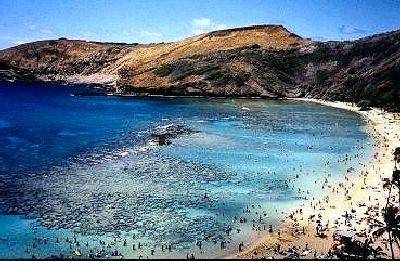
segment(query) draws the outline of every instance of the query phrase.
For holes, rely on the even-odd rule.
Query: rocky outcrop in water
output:
[[[96,164],[73,164],[66,167],[59,167],[43,172],[37,172],[20,175],[4,177],[0,183],[0,205],[4,206],[5,214],[24,215],[30,218],[37,218],[45,227],[55,229],[64,228],[99,235],[109,232],[134,231],[139,235],[157,239],[169,240],[173,238],[178,242],[192,242],[198,239],[217,240],[223,236],[224,227],[216,222],[212,217],[191,217],[183,211],[187,207],[195,209],[206,209],[218,211],[220,207],[219,203],[210,198],[204,199],[205,190],[202,185],[228,179],[235,175],[213,167],[196,163],[161,156],[155,151],[132,150],[124,158],[112,159],[108,162]]]
[[[172,139],[177,138],[183,135],[188,135],[198,132],[193,130],[190,127],[182,125],[177,124],[179,125],[170,124],[170,125],[161,126],[157,128],[155,132],[151,133],[149,137],[148,142],[152,145],[160,146],[169,145],[172,143]]]
[[[143,45],[139,44],[125,44],[72,41],[64,39],[26,44],[0,51],[0,60],[3,68],[0,74],[0,79],[25,80],[63,81],[75,83],[98,83],[110,86],[110,91],[122,94],[146,95],[151,94],[162,95],[245,96],[252,96],[270,98],[295,97],[305,97],[347,101],[362,102],[392,110],[400,110],[400,30],[368,37],[351,42],[315,42],[296,35],[279,25],[261,25],[213,32],[189,38],[179,42]]]

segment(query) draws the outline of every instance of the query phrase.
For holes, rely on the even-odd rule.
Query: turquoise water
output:
[[[89,92],[84,86],[38,85],[15,83],[0,83],[0,204],[3,214],[0,218],[0,258],[61,256],[88,257],[90,251],[99,252],[103,248],[103,256],[117,250],[127,257],[185,257],[189,253],[194,253],[196,257],[213,257],[236,251],[239,242],[249,243],[260,230],[264,233],[270,224],[276,226],[282,217],[282,212],[322,192],[314,182],[330,173],[333,179],[341,179],[350,165],[337,160],[347,154],[351,156],[360,154],[357,162],[366,162],[372,156],[372,139],[368,136],[366,124],[355,113],[308,103],[293,101],[273,101],[245,99],[169,98],[127,98],[104,96],[75,96],[70,94]],[[169,146],[155,147],[147,145],[147,139],[159,126],[179,124],[190,127],[195,133],[178,137]],[[201,251],[195,242],[203,242]],[[161,245],[171,245],[171,252]],[[137,250],[138,241],[144,246]],[[246,218],[248,222],[240,222],[240,218]],[[221,250],[221,242],[225,242],[225,247]]]

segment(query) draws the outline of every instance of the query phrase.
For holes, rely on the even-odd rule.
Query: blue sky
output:
[[[195,34],[213,30],[244,26],[254,24],[282,24],[293,32],[302,36],[324,41],[329,40],[349,40],[376,33],[400,29],[400,1],[372,0],[355,1],[351,0],[311,1],[294,0],[290,1],[244,0],[112,0],[0,0],[0,49],[26,42],[47,39],[53,39],[63,36],[73,39],[80,39],[101,41],[134,42],[146,43],[178,40]]]

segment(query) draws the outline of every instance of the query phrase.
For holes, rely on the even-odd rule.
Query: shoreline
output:
[[[105,96],[125,98],[165,98],[198,98],[213,99],[211,98],[220,99],[240,99],[263,100],[277,100],[275,101],[297,99],[299,98],[283,97],[272,97],[260,95],[258,96],[223,95],[201,94],[171,94],[161,93],[159,94],[143,92],[131,93],[121,93],[113,91],[111,93],[109,90],[116,87],[112,85],[99,82],[84,82],[68,81],[64,80],[56,81],[38,80],[34,81],[22,80],[9,81],[0,79],[0,83],[16,83],[42,84],[51,86],[52,85],[75,86],[82,86],[96,89],[100,89],[105,91],[105,93],[97,95],[101,96]],[[96,96],[96,94],[93,94],[89,96]]]
[[[334,242],[332,237],[335,230],[355,230],[357,240],[363,241],[372,233],[366,214],[371,210],[382,221],[381,209],[385,205],[388,192],[383,189],[383,178],[391,178],[394,163],[392,154],[394,149],[400,146],[400,114],[385,112],[373,107],[370,111],[359,111],[358,107],[350,103],[325,101],[316,99],[295,98],[291,100],[318,103],[318,104],[351,111],[358,114],[366,121],[370,135],[374,136],[378,144],[374,151],[374,158],[369,160],[368,165],[362,167],[356,178],[348,179],[346,173],[339,184],[321,183],[324,188],[324,197],[308,200],[303,204],[290,211],[279,226],[277,231],[257,239],[242,252],[227,256],[227,258],[284,258],[290,255],[290,251],[285,251],[294,247],[300,258],[308,259],[313,258],[325,258]],[[373,243],[374,249],[379,245],[390,258],[390,251],[387,246],[387,240],[379,239]],[[317,223],[327,227],[326,238],[315,237],[316,231]],[[353,216],[350,221],[344,218],[345,212]],[[394,247],[396,257],[400,257],[400,250]],[[396,196],[396,191],[391,194]]]

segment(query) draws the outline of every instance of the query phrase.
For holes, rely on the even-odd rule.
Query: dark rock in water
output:
[[[84,92],[80,93],[74,93],[73,96],[78,97],[93,96],[107,96],[107,93],[103,92]]]
[[[71,94],[76,97],[87,96],[107,96],[109,93],[106,87],[101,85],[93,85],[87,84],[87,89]]]
[[[193,130],[189,127],[184,125],[176,124],[178,125],[170,124],[172,125],[168,125],[157,128],[160,130],[155,134],[164,135],[169,138],[175,138],[181,135],[184,135],[191,134],[196,132],[198,132]]]
[[[184,125],[176,125],[172,124],[170,125],[162,126],[157,128],[156,132],[152,133],[149,138],[148,142],[152,145],[156,145],[160,146],[169,145],[172,143],[171,139],[173,139],[183,135],[187,135],[192,134],[198,132],[198,131],[193,130],[189,127]]]
[[[169,145],[172,143],[169,139],[167,139],[165,135],[161,135],[154,134],[150,135],[149,142],[152,145],[156,145],[160,146]]]

